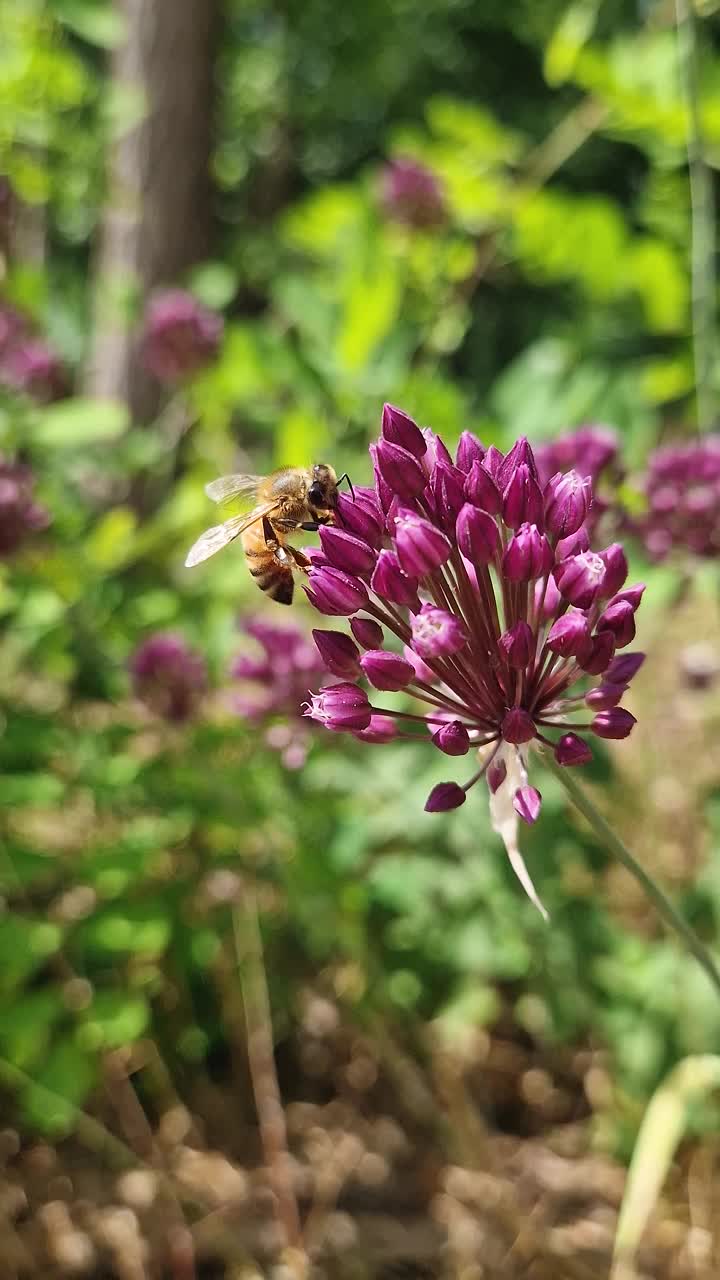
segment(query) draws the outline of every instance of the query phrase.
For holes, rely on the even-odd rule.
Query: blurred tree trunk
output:
[[[94,342],[86,372],[85,387],[87,394],[126,400],[134,421],[148,422],[159,409],[160,390],[142,366],[137,343],[138,306],[153,288],[178,281],[187,268],[207,255],[210,244],[210,198],[208,170],[212,135],[214,34],[219,0],[116,0],[126,22],[126,38],[114,53],[112,69],[113,90],[121,99],[128,96],[142,119],[114,142],[108,160],[106,203],[96,263]]]

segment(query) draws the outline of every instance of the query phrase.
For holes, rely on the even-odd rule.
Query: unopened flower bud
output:
[[[581,609],[588,609],[604,590],[606,571],[605,563],[600,556],[595,553],[588,551],[567,558],[555,567],[554,574],[556,584],[562,596],[571,604]]]
[[[383,515],[376,500],[356,492],[355,498],[344,493],[338,495],[337,504],[338,527],[357,537],[376,550],[381,544],[384,534],[385,523]]]
[[[339,527],[328,525],[320,526],[319,534],[322,549],[330,565],[352,575],[363,575],[371,572],[376,560],[376,552],[360,538]]]
[[[598,632],[608,630],[612,632],[617,648],[622,648],[634,640],[636,633],[634,614],[634,609],[630,601],[617,598],[609,604],[599,618],[597,624]]]
[[[574,609],[559,617],[551,628],[546,640],[547,648],[563,657],[579,657],[588,651],[590,639],[590,628],[585,614]]]
[[[365,729],[353,732],[353,736],[359,740],[374,744],[383,744],[393,741],[398,735],[397,723],[392,717],[380,714],[372,714],[369,725]]]
[[[457,544],[463,556],[473,564],[479,566],[484,566],[492,562],[500,548],[499,534],[496,522],[487,512],[479,509],[469,503],[464,503],[457,517],[456,528]]]
[[[528,581],[546,576],[552,568],[554,557],[549,542],[535,524],[523,524],[518,530],[508,545],[504,554],[502,563],[503,571],[508,580],[514,582]]]
[[[586,693],[584,700],[587,706],[596,711],[607,710],[615,707],[621,702],[622,698],[628,687],[626,684],[619,684],[611,683],[606,680]]]
[[[615,649],[615,637],[611,631],[607,630],[598,633],[591,638],[589,650],[578,658],[579,664],[586,673],[594,675],[601,675],[606,671],[614,655]]]
[[[527,667],[534,653],[535,645],[533,633],[527,622],[521,620],[500,636],[499,645],[505,656],[510,667],[516,669],[523,669]]]
[[[544,505],[542,493],[538,483],[526,463],[522,463],[513,472],[503,494],[503,519],[510,528],[517,529],[523,524],[531,524],[542,528],[544,520]]]
[[[461,756],[467,754],[470,748],[470,739],[466,728],[457,719],[441,726],[432,735],[432,741],[441,751],[451,756]]]
[[[605,674],[606,682],[617,684],[629,684],[644,663],[646,655],[640,651],[616,656]]]
[[[466,792],[455,782],[439,783],[432,790],[425,804],[425,811],[431,813],[447,811],[460,807],[466,801]]]
[[[455,526],[455,522],[465,500],[464,491],[464,474],[453,465],[440,461],[435,464],[430,476],[429,487],[434,514],[441,526],[451,532]]]
[[[469,473],[474,463],[481,463],[485,455],[485,450],[479,439],[471,432],[466,430],[461,433],[456,450],[456,466],[464,473]]]
[[[350,623],[351,629],[358,643],[363,649],[377,649],[382,648],[384,639],[382,627],[376,622],[371,619],[353,617]]]
[[[592,759],[592,753],[587,743],[575,733],[569,732],[561,737],[555,747],[555,757],[558,763],[567,767],[579,766],[589,763]]]
[[[502,497],[494,480],[484,465],[475,460],[466,476],[464,487],[465,498],[468,502],[491,515],[499,515],[502,509]]]
[[[629,570],[626,556],[621,544],[615,543],[599,553],[605,567],[605,575],[599,595],[604,599],[615,595],[622,587],[627,578]]]
[[[518,467],[523,465],[527,466],[531,475],[537,480],[537,467],[533,453],[527,438],[521,437],[499,463],[495,477],[502,492],[506,489]],[[486,456],[486,462],[490,450]]]
[[[377,465],[384,480],[391,491],[403,500],[411,500],[419,495],[424,489],[427,482],[426,473],[415,455],[389,440],[381,439],[376,446]]]
[[[379,596],[393,603],[407,606],[411,609],[419,608],[417,593],[417,582],[403,572],[396,553],[383,548],[379,553],[371,581],[371,589]]]
[[[426,519],[411,512],[403,511],[394,520],[394,539],[399,561],[403,571],[411,577],[417,579],[424,577],[447,562],[451,553],[451,543],[442,531]]]
[[[511,709],[506,713],[502,722],[501,730],[504,741],[513,744],[523,744],[535,738],[537,734],[535,723],[529,713],[521,708],[517,707]]]
[[[627,710],[621,707],[616,707],[599,712],[592,721],[592,728],[597,735],[606,739],[622,739],[627,738],[636,722],[636,718]]]
[[[360,664],[366,677],[375,688],[385,691],[397,691],[403,689],[413,680],[415,675],[413,667],[401,656],[392,652],[384,650],[370,650],[363,653],[360,659]]]
[[[401,447],[419,459],[425,455],[427,448],[426,442],[420,429],[411,417],[395,406],[385,403],[383,407],[381,429],[383,438]]]
[[[517,790],[513,799],[513,807],[522,820],[531,825],[536,821],[539,815],[542,801],[541,795],[536,788],[526,785]]]
[[[312,633],[316,645],[327,669],[333,674],[345,680],[354,680],[360,675],[359,650],[350,637],[341,632],[314,629]]]
[[[592,484],[589,476],[582,477],[577,471],[572,470],[563,474],[559,472],[552,477],[545,488],[545,515],[547,532],[560,539],[564,539],[576,533],[583,524],[588,514],[592,500]]]
[[[367,603],[367,591],[362,582],[357,578],[333,567],[320,567],[312,566],[308,576],[308,585],[304,588],[313,605],[322,613],[333,616],[348,616],[356,612]]]

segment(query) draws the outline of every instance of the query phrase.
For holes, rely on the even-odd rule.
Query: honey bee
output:
[[[302,552],[287,542],[287,535],[298,529],[313,531],[321,524],[334,523],[339,484],[348,476],[337,477],[334,469],[326,464],[317,464],[310,468],[288,467],[278,469],[268,476],[230,475],[214,480],[206,486],[206,493],[215,503],[222,504],[241,498],[254,501],[253,509],[247,514],[234,516],[204,532],[189,551],[185,563],[189,567],[200,564],[240,536],[250,572],[259,587],[275,601],[288,605],[292,602],[294,591],[293,568],[307,571],[311,562]]]

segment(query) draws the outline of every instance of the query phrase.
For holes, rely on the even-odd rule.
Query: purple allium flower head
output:
[[[41,404],[47,404],[59,398],[66,393],[67,381],[65,370],[59,357],[44,340],[37,338],[19,337],[7,346],[0,356],[0,383],[14,391],[21,392]]]
[[[208,684],[204,657],[190,647],[182,635],[170,632],[160,632],[152,635],[142,642],[130,660],[130,670],[135,694],[157,714],[170,721],[180,722],[190,719],[196,710]]]
[[[303,718],[303,706],[328,670],[344,679],[353,678],[359,671],[359,664],[350,664],[352,640],[344,632],[314,631],[315,644],[301,628],[293,623],[275,624],[261,615],[240,620],[240,628],[256,642],[256,652],[244,651],[235,658],[230,669],[231,677],[240,684],[231,696],[231,704],[236,713],[262,729],[266,744],[279,752],[285,765],[293,769],[302,767],[310,744],[307,721]],[[338,665],[332,666],[328,657],[330,646],[324,652],[317,636],[332,637],[337,642],[333,653]],[[341,673],[342,656],[346,662]]]
[[[539,445],[535,451],[541,485],[546,485],[556,473],[568,473],[571,469],[583,479],[590,479],[594,496],[585,520],[590,531],[595,532],[602,518],[608,510],[615,490],[622,477],[622,469],[619,463],[619,438],[613,428],[597,424],[587,424],[561,436],[552,442]]]
[[[418,229],[436,227],[444,224],[446,213],[443,192],[438,178],[429,168],[418,161],[408,157],[399,157],[387,163],[381,175],[380,195],[382,207],[388,217]]]
[[[367,499],[375,515],[386,513],[382,538],[364,541],[374,556],[374,565],[363,572],[357,597],[342,599],[343,611],[352,615],[352,641],[341,649],[334,637],[323,642],[338,673],[354,673],[358,661],[371,689],[404,696],[401,708],[374,692],[370,702],[356,683],[321,693],[310,712],[334,729],[346,728],[368,742],[374,740],[370,717],[398,718],[406,738],[420,720],[429,728],[433,743],[449,757],[477,751],[478,767],[466,783],[444,782],[433,788],[425,809],[434,814],[463,805],[470,787],[487,774],[492,824],[504,841],[512,866],[532,900],[542,910],[518,848],[518,823],[537,820],[542,798],[528,778],[529,753],[538,745],[552,749],[559,764],[576,768],[592,759],[586,737],[620,738],[628,735],[635,720],[618,703],[642,659],[639,654],[615,658],[615,648],[631,641],[641,588],[623,588],[628,564],[618,543],[599,553],[591,548],[587,522],[592,486],[579,468],[566,477],[555,468],[543,492],[531,446],[522,439],[505,455],[465,433],[454,463],[439,436],[424,428],[422,453],[413,422],[399,411],[385,409],[382,439],[370,449],[375,463],[376,497]],[[312,600],[317,576],[341,572],[314,561],[310,575]],[[409,697],[424,705],[422,716],[405,709]],[[369,718],[364,729],[356,726],[354,717]],[[394,636],[393,650],[383,647]]]
[[[218,352],[223,330],[222,317],[202,304],[190,292],[180,289],[171,289],[154,294],[146,306],[141,343],[144,362],[149,371],[161,382],[174,385],[191,377],[210,363]]]
[[[30,535],[45,528],[49,523],[49,514],[33,498],[33,476],[29,468],[23,464],[6,461],[0,458],[0,557],[10,555],[20,547]]]
[[[720,435],[714,433],[688,443],[662,446],[650,455],[642,484],[647,502],[647,512],[634,526],[641,535],[648,553],[655,560],[663,560],[673,551],[705,558],[717,557],[720,553]]]

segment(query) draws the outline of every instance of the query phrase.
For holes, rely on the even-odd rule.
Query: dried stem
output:
[[[246,880],[239,900],[233,909],[233,927],[237,960],[245,1013],[248,1060],[264,1157],[275,1195],[277,1220],[282,1229],[286,1246],[292,1249],[298,1259],[305,1259],[299,1211],[292,1179],[285,1116],[276,1071],[271,1013],[254,887]]]

